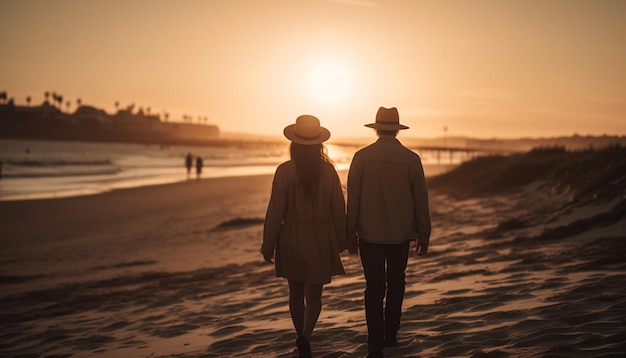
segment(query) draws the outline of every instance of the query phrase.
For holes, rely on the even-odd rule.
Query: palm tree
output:
[[[62,108],[63,100],[63,96],[54,92],[52,94],[53,101],[57,103],[58,105],[58,109],[61,110]]]
[[[67,110],[68,114],[70,112],[70,108],[71,102],[68,100],[66,103]]]
[[[45,98],[45,102],[43,102],[49,104],[49,102],[50,92],[46,91],[44,94]]]
[[[30,106],[31,98],[31,96],[27,96],[26,99],[27,105]]]
[[[7,99],[7,93],[6,91],[2,91],[1,93],[0,91],[0,103],[4,103]]]
[[[116,110],[116,112],[120,111],[118,110],[120,102],[119,104],[119,101],[117,101],[114,103]]]
[[[78,108],[81,106],[82,102],[82,101],[79,97],[76,101],[77,105],[77,109]]]

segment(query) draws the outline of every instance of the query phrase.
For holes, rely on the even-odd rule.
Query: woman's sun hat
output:
[[[310,145],[323,143],[330,138],[330,131],[320,125],[319,119],[311,115],[301,115],[296,119],[296,123],[286,126],[283,132],[286,138],[295,143],[306,145]]]
[[[397,108],[395,107],[390,108],[380,107],[376,115],[376,119],[375,123],[367,124],[364,126],[381,130],[388,130],[392,131],[397,130],[408,129],[409,127],[399,123],[399,116]]]

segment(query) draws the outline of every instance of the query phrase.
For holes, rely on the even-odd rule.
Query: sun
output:
[[[347,72],[339,65],[332,63],[323,63],[315,67],[311,75],[311,84],[313,92],[316,98],[324,102],[334,102],[343,98],[347,92],[349,84],[349,78]]]

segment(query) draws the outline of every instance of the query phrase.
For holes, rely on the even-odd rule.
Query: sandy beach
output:
[[[209,179],[115,191],[91,196],[0,203],[0,357],[295,357],[295,336],[288,311],[286,282],[274,276],[273,267],[265,263],[258,252],[272,176],[261,176]],[[430,253],[424,257],[410,256],[399,346],[385,351],[387,357],[622,357],[626,352],[626,207],[624,159],[600,160],[626,157],[622,148],[616,153],[594,153],[568,162],[567,176],[549,161],[551,153],[541,153],[541,161],[529,154],[516,159],[483,159],[429,180],[433,226]],[[363,300],[364,280],[358,257],[342,253],[347,275],[338,277],[324,289],[322,313],[311,341],[315,357],[365,357],[367,353]],[[595,162],[607,169],[590,177],[587,163]],[[527,162],[544,164],[528,169]]]

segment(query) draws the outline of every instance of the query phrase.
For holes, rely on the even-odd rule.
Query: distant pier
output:
[[[498,149],[474,148],[443,146],[411,146],[410,148],[418,153],[422,156],[429,159],[434,159],[439,164],[449,164],[458,163],[472,159],[479,156],[498,154],[504,155],[512,153],[509,151]]]

